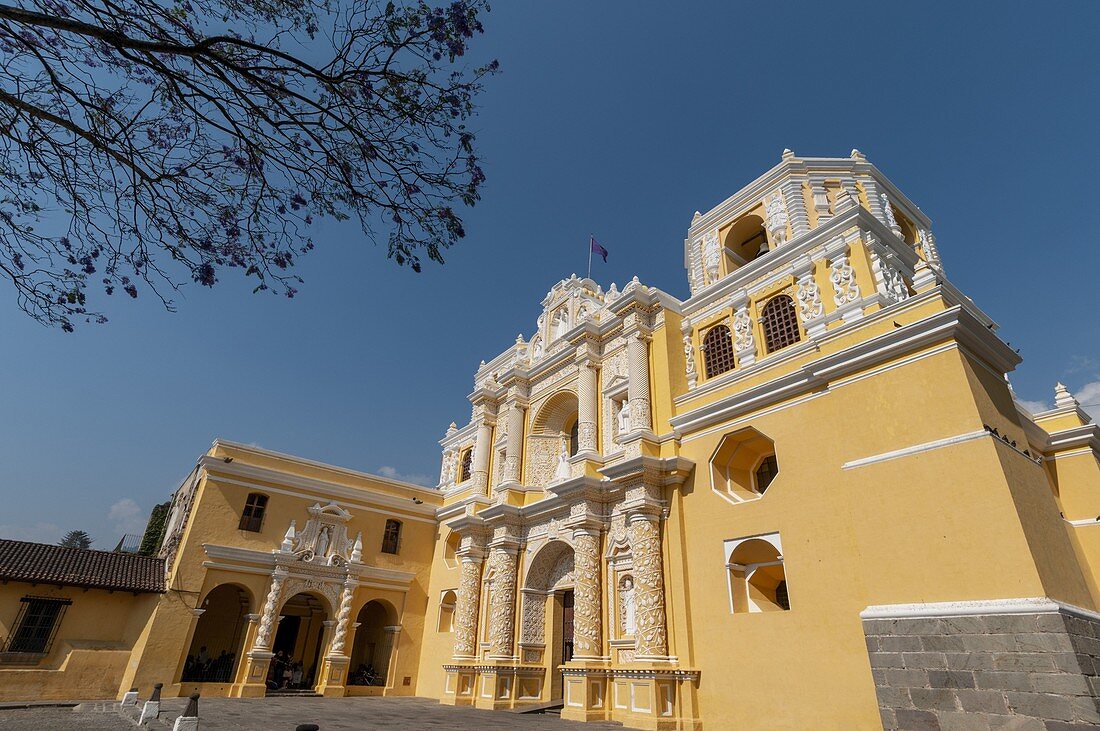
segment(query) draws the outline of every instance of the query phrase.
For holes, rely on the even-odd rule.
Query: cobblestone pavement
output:
[[[562,720],[555,715],[518,714],[505,711],[486,711],[469,708],[444,706],[433,700],[420,698],[358,697],[338,699],[306,698],[223,699],[200,699],[200,728],[204,731],[239,729],[261,731],[293,731],[299,723],[317,723],[322,731],[372,731],[376,729],[449,729],[453,731],[492,731],[510,729],[529,731],[603,731],[609,729],[622,730],[622,725],[610,723],[583,724]],[[0,710],[0,730],[29,729],[55,731],[112,731],[134,728],[130,723],[113,713],[74,712],[70,709],[39,708],[35,709]],[[173,699],[164,701],[161,729],[170,728],[172,719],[185,707],[186,699]]]

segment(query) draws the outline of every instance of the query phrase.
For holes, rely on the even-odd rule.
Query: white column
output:
[[[493,416],[485,405],[480,408],[479,421],[471,468],[473,482],[484,491],[488,485],[488,473],[491,448],[492,431],[494,423]]]
[[[578,358],[578,452],[585,452],[598,453],[597,424],[597,374],[595,362],[589,354],[585,353]]]
[[[490,546],[490,565],[492,573],[489,619],[490,656],[499,659],[507,659],[513,656],[513,644],[515,627],[516,597],[518,558],[518,547],[510,544]]]
[[[754,334],[753,322],[748,309],[749,300],[746,290],[740,290],[731,297],[731,305],[734,311],[733,327],[734,345],[737,366],[742,368],[754,364],[757,357],[757,349]]]
[[[636,616],[637,660],[663,658],[667,656],[667,636],[660,529],[660,516],[651,512],[633,512],[627,516],[634,565]]]
[[[627,354],[629,379],[628,392],[630,407],[631,431],[650,431],[652,427],[650,404],[649,363],[649,333],[640,328],[627,335]]]
[[[809,230],[809,223],[808,214],[802,190],[802,180],[795,178],[789,178],[780,186],[784,197],[792,231],[792,239]]]
[[[524,402],[519,399],[518,395],[512,394],[506,407],[507,433],[506,449],[503,482],[508,483],[520,483],[522,472],[522,462],[524,438],[524,427],[525,417]]]
[[[273,639],[272,635],[277,622],[277,614],[280,607],[280,599],[284,582],[287,576],[285,570],[276,569],[273,575],[272,582],[267,595],[261,616],[260,623],[252,650],[263,651],[270,650]]]
[[[602,629],[600,531],[598,527],[576,527],[573,532],[575,555],[574,574],[575,578],[574,601],[574,637],[575,659],[598,659],[602,654]]]

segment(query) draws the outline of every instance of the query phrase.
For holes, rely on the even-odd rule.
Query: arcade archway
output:
[[[251,603],[251,598],[247,589],[236,584],[222,584],[210,591],[199,605],[201,611],[181,675],[181,683],[229,683],[233,681],[242,654]]]
[[[357,625],[351,655],[347,685],[385,687],[389,686],[389,672],[398,630],[396,611],[388,604],[379,600],[373,600],[366,603],[360,610],[356,619]]]

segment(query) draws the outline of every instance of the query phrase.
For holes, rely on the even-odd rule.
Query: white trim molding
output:
[[[882,605],[871,605],[860,613],[860,619],[866,620],[913,618],[940,618],[981,615],[1050,614],[1061,612],[1072,614],[1087,619],[1100,622],[1100,613],[1044,597],[1028,597],[991,600],[980,600]]]
[[[940,448],[964,443],[985,437],[989,434],[984,429],[940,439],[867,457],[846,462],[842,465],[842,469],[846,470],[933,450]]]

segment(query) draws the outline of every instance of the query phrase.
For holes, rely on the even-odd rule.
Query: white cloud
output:
[[[1082,406],[1088,405],[1095,406],[1100,405],[1100,380],[1086,383],[1072,393]]]
[[[1018,403],[1023,406],[1026,410],[1032,414],[1048,410],[1051,408],[1046,402],[1027,400],[1018,400]]]
[[[121,534],[138,534],[143,533],[147,522],[147,515],[134,500],[127,498],[122,498],[111,506],[108,513],[108,518],[112,523],[116,531]]]
[[[382,466],[377,469],[378,474],[384,477],[423,486],[432,486],[435,481],[427,475],[419,474],[405,474],[401,473],[395,468],[391,466]]]
[[[60,527],[52,523],[40,522],[32,525],[21,524],[17,525],[0,524],[0,538],[46,543],[57,543],[62,537],[62,531]]]

